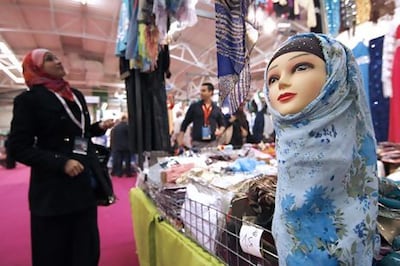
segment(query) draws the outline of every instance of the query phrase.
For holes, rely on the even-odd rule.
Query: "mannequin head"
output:
[[[296,39],[283,45],[273,56],[268,66],[266,77],[266,83],[268,87],[268,96],[271,106],[282,115],[295,114],[301,111],[319,95],[326,81],[327,77],[326,66],[319,41],[316,38],[310,37]]]

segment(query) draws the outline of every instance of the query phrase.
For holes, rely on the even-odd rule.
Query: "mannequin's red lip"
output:
[[[296,94],[297,93],[286,93],[279,95],[279,96],[277,100],[281,102],[284,102],[289,100],[293,98]]]

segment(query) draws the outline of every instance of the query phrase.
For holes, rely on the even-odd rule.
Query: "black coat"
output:
[[[65,214],[81,210],[96,205],[96,201],[91,181],[89,162],[89,156],[79,155],[72,153],[74,136],[81,136],[82,131],[70,118],[62,104],[53,93],[43,86],[39,85],[15,97],[9,142],[9,148],[12,155],[18,161],[31,167],[31,174],[29,192],[29,203],[31,212],[36,215],[56,215]],[[83,108],[85,117],[85,137],[98,136],[104,134],[97,123],[91,125],[89,114],[84,97],[78,90],[73,89],[73,93],[77,96]],[[68,159],[77,159],[84,165],[85,169],[81,174],[75,177],[71,177],[65,174],[64,167]],[[67,103],[76,117],[80,118],[80,111],[77,103]],[[89,141],[89,154],[93,154],[93,147]]]

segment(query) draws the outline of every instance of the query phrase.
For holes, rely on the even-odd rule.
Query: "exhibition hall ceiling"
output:
[[[31,50],[40,47],[47,48],[55,52],[61,59],[68,73],[66,79],[74,86],[81,89],[86,95],[91,95],[93,91],[100,92],[107,92],[110,98],[123,94],[124,84],[119,77],[119,61],[115,54],[115,45],[121,0],[0,0],[0,102],[11,101],[14,96],[25,88],[20,71],[20,63],[24,55]],[[197,96],[199,84],[205,81],[217,82],[217,74],[214,9],[214,0],[199,0],[196,9],[198,16],[198,23],[174,34],[170,47],[171,63],[170,70],[172,74],[171,78],[167,80],[167,88],[169,92],[174,94],[177,99],[189,99]],[[256,45],[251,54],[252,90],[261,89],[263,82],[263,70],[267,59],[273,49],[291,33],[308,30],[303,25],[303,21],[289,22],[279,19],[273,18],[271,23],[266,25],[268,33],[261,29]],[[283,26],[279,29],[275,28],[278,22]]]

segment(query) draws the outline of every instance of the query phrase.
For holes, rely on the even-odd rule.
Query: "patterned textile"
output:
[[[356,11],[356,4],[355,0],[341,0],[341,7],[340,11],[341,15],[341,20],[340,31],[343,31],[351,29],[354,33],[355,30],[356,22],[357,9]]]
[[[376,220],[378,212],[378,182],[376,172],[376,155],[374,133],[370,115],[357,64],[349,49],[335,40],[325,35],[308,33],[291,37],[289,41],[300,36],[316,36],[320,39],[326,62],[327,80],[319,95],[299,113],[287,115],[282,115],[272,108],[268,99],[269,109],[273,116],[276,133],[276,148],[278,164],[278,178],[275,209],[272,227],[278,253],[280,266],[317,265],[356,265],[360,266],[371,265],[374,253],[379,249],[379,236],[376,232]],[[268,86],[266,90],[268,96]]]
[[[255,223],[262,226],[267,229],[271,230],[271,223],[274,211],[275,204],[275,200],[277,177],[275,176],[268,176],[256,180],[251,184],[247,193],[248,197],[248,203],[252,208],[257,215]]]
[[[131,62],[132,68],[139,69],[143,72],[150,72],[156,69],[157,60],[159,49],[158,40],[158,30],[156,26],[152,24],[138,23],[137,42],[137,47],[135,51],[136,52],[134,60]]]
[[[239,76],[235,76],[231,75],[220,78],[220,86],[227,83],[227,86],[231,86],[230,82],[233,81],[235,82],[234,87],[225,98],[225,100],[227,96],[229,100],[229,107],[231,113],[235,113],[241,105],[244,102],[248,101],[249,94],[250,90],[249,90],[251,82],[251,78],[249,74],[250,72],[249,68],[250,68],[249,60],[250,59],[246,58],[245,65]],[[222,95],[224,94],[219,94]]]
[[[384,97],[383,92],[382,77],[382,56],[384,35],[377,38],[370,40],[369,45],[370,64],[369,67],[369,81],[370,103],[371,110],[373,121],[373,125],[375,130],[376,140],[379,142],[388,140],[389,116],[389,104],[390,100]]]
[[[232,113],[236,111],[236,107],[240,105],[248,94],[250,88],[249,75],[249,70],[246,66],[248,62],[246,51],[246,26],[245,19],[247,14],[247,10],[252,0],[219,0],[215,1],[216,23],[216,33],[218,70],[220,97],[220,102],[223,103],[230,94],[233,93],[229,100]]]
[[[155,17],[156,25],[160,33],[160,40],[165,40],[167,36],[168,28],[168,22],[169,16],[173,17],[179,22],[184,25],[188,27],[192,26],[197,23],[197,16],[195,8],[198,0],[154,0],[153,11]]]
[[[117,43],[116,52],[117,56],[124,57],[130,60],[130,68],[140,69],[143,72],[155,71],[159,49],[159,32],[155,24],[155,20],[152,14],[153,1],[149,0],[133,0],[131,1],[124,1],[121,8],[120,21]]]
[[[369,62],[370,64],[369,52],[368,48],[363,42],[359,42],[352,50],[353,54],[360,69],[360,70],[362,77],[362,81],[364,89],[366,94],[368,106],[370,104],[369,99]]]
[[[326,13],[328,28],[328,33],[333,36],[335,36],[339,33],[340,25],[340,0],[332,0],[330,1],[326,1],[325,4]]]
[[[125,52],[127,45],[127,41],[128,29],[132,12],[132,5],[131,1],[127,0],[121,0],[121,6],[119,16],[117,37],[115,49],[115,55],[119,56],[123,56]]]
[[[127,38],[126,36],[127,42],[125,56],[126,59],[135,59],[135,57],[138,51],[138,22],[139,4],[139,0],[134,0],[132,5],[132,9],[131,12],[132,12],[127,31]]]

